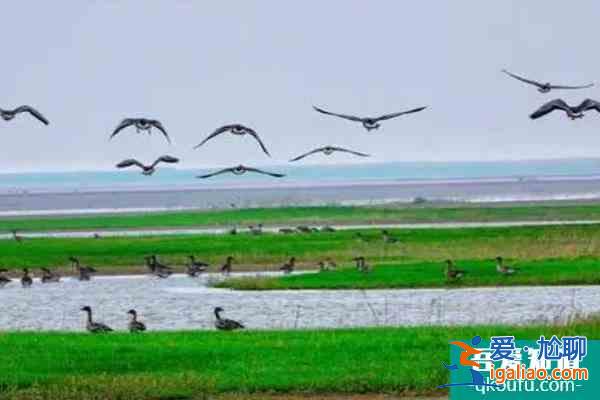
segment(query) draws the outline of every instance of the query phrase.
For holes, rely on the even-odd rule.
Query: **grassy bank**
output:
[[[142,265],[144,255],[157,253],[165,263],[176,265],[183,265],[188,254],[193,254],[212,263],[215,267],[220,266],[227,254],[236,257],[238,268],[253,269],[277,269],[286,258],[293,255],[297,257],[301,267],[315,267],[317,262],[325,257],[331,257],[341,264],[349,264],[352,257],[363,255],[373,263],[403,263],[421,261],[440,261],[448,258],[457,259],[488,260],[498,255],[521,261],[554,258],[568,259],[580,257],[591,257],[600,258],[600,229],[594,225],[579,226],[559,226],[504,228],[424,229],[391,230],[400,243],[384,244],[379,231],[362,230],[364,240],[358,239],[354,231],[289,235],[269,234],[254,236],[247,234],[235,235],[161,236],[132,238],[72,239],[53,238],[27,239],[22,242],[0,241],[0,267],[13,268],[49,266],[53,267],[66,266],[68,257],[72,255],[80,257],[85,264],[117,271]]]
[[[591,339],[600,338],[600,322],[594,321],[565,327],[455,327],[385,328],[346,330],[261,332],[255,331],[228,333],[214,332],[158,333],[138,335],[116,334],[97,336],[81,334],[39,333],[8,333],[0,336],[0,346],[7,350],[0,352],[0,391],[16,390],[13,398],[25,398],[28,392],[55,392],[56,400],[74,393],[85,399],[88,392],[110,394],[109,398],[120,392],[126,398],[188,398],[201,392],[276,393],[337,393],[396,392],[426,394],[439,393],[434,387],[448,381],[447,371],[440,364],[448,358],[448,340],[460,338],[468,340],[475,335],[486,337],[505,334],[513,335],[520,339],[534,339],[541,335],[585,335]]]
[[[111,215],[56,217],[23,217],[3,218],[0,222],[0,232],[9,232],[13,229],[24,231],[96,230],[109,229],[215,227],[219,226],[243,226],[260,223],[269,225],[286,224],[302,224],[306,223],[315,225],[361,223],[411,223],[456,222],[526,221],[600,219],[600,204],[564,204],[532,203],[520,205],[439,206],[434,205],[373,207],[291,207],[182,212],[169,212],[145,214]]]
[[[524,261],[519,262],[517,266],[520,270],[513,276],[502,276],[497,273],[493,262],[477,260],[459,261],[456,267],[467,271],[464,278],[452,281],[446,280],[442,272],[442,264],[427,262],[400,264],[388,264],[374,265],[374,270],[367,274],[362,273],[353,268],[316,273],[277,277],[248,277],[231,279],[221,282],[216,286],[244,290],[323,289],[373,289],[396,288],[451,287],[538,285],[547,285],[600,284],[600,260],[581,258],[580,259]]]

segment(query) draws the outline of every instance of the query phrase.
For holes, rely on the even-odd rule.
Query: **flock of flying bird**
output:
[[[594,110],[600,112],[600,102],[587,98],[577,105],[570,105],[560,98],[556,98],[544,104],[530,115],[530,119],[537,119],[557,110],[565,112],[567,116],[573,120],[583,118],[585,111]],[[422,111],[428,107],[419,107],[405,111],[397,112],[374,117],[361,117],[333,112],[314,106],[314,110],[323,114],[361,123],[368,132],[380,128],[381,122],[401,116]],[[150,134],[153,128],[157,129],[170,144],[171,140],[164,126],[159,120],[143,118],[124,118],[110,135],[110,140],[129,127],[134,127],[138,133],[143,132]],[[271,156],[267,148],[255,130],[242,124],[229,124],[220,127],[206,137],[194,149],[201,147],[207,142],[223,134],[228,133],[234,136],[250,136],[255,140],[266,155]],[[124,160],[117,164],[116,168],[128,168],[134,166],[141,169],[143,175],[152,175],[160,163],[174,164],[180,162],[178,158],[168,155],[164,155],[159,157],[150,164],[145,164],[134,158]],[[517,75],[506,70],[502,70],[505,74],[520,81],[534,86],[542,93],[547,93],[552,90],[565,89],[583,89],[593,87],[593,83],[582,85],[556,85],[548,82],[544,83]],[[266,171],[241,164],[210,173],[197,176],[197,178],[205,179],[218,175],[228,173],[236,175],[242,175],[248,172],[257,173],[279,178],[284,177],[284,174]],[[368,157],[369,154],[351,150],[337,146],[327,145],[311,150],[294,158],[289,161],[294,162],[317,153],[328,155],[338,152],[348,153],[359,157]],[[24,105],[11,110],[0,109],[0,117],[7,121],[14,119],[19,113],[28,113],[46,125],[50,123],[39,111],[30,106]]]
[[[586,111],[594,110],[600,112],[600,102],[587,98],[577,105],[570,105],[560,98],[545,103],[530,115],[530,119],[537,119],[557,110],[563,111],[572,120],[582,118]],[[369,132],[380,128],[381,122],[404,115],[423,111],[427,107],[419,107],[405,111],[382,115],[378,117],[361,117],[331,112],[315,106],[314,110],[322,114],[336,117],[359,123]],[[237,137],[250,136],[255,140],[266,155],[271,156],[263,141],[255,130],[241,124],[230,124],[219,127],[193,148],[196,149],[220,135],[227,133]],[[142,118],[125,118],[115,129],[110,136],[110,140],[127,128],[134,127],[138,133],[143,132],[150,134],[153,128],[157,129],[170,144],[171,140],[164,126],[159,120]],[[152,175],[159,163],[173,164],[179,162],[178,158],[168,155],[163,155],[150,164],[145,164],[133,158],[125,160],[117,164],[117,168],[139,167],[144,175]],[[566,89],[584,89],[592,87],[593,83],[573,86],[545,83],[522,77],[503,69],[505,74],[520,81],[534,86],[542,93],[547,93],[553,90]],[[249,172],[258,173],[280,178],[286,175],[245,166],[241,164],[196,177],[203,179],[226,173],[241,175]],[[47,126],[50,122],[38,111],[30,106],[24,105],[11,110],[0,109],[0,117],[7,122],[13,119],[19,114],[26,112]],[[290,160],[294,162],[317,153],[328,155],[338,152],[347,153],[367,158],[368,154],[336,146],[327,145],[309,151]],[[239,322],[221,317],[222,308],[218,307],[214,309],[216,319],[215,328],[223,330],[241,329],[245,327]],[[153,274],[163,279],[171,274],[170,268],[160,263],[155,256],[146,257],[146,264]],[[102,323],[93,321],[91,307],[85,306],[81,310],[87,313],[86,330],[95,333],[113,331],[110,327]],[[447,260],[444,274],[448,280],[460,279],[467,271],[456,269],[451,260]],[[128,327],[131,332],[138,332],[146,330],[146,326],[137,319],[137,313],[134,309],[127,311],[130,318]],[[76,258],[69,259],[79,273],[79,280],[89,280],[95,270],[90,267],[82,267]],[[191,255],[187,273],[193,277],[206,270],[208,264],[196,261]],[[505,265],[501,257],[497,257],[497,271],[504,275],[512,275],[518,270]],[[42,283],[59,282],[60,276],[42,267]],[[358,271],[369,272],[370,268],[363,257],[354,258]],[[21,283],[24,288],[34,284],[28,269],[24,269]],[[279,269],[287,273],[293,271],[296,259],[293,257]],[[228,273],[231,271],[233,257],[228,257],[220,272]],[[11,280],[3,275],[7,270],[0,269],[0,288]],[[318,264],[322,270],[336,265],[330,260]],[[385,242],[396,241],[383,231]]]

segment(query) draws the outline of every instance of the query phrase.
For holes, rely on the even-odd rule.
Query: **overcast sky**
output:
[[[264,165],[284,161],[313,147],[334,144],[374,154],[371,161],[406,160],[475,160],[572,157],[595,157],[600,154],[600,115],[589,113],[586,118],[572,122],[558,114],[532,122],[527,115],[545,101],[560,96],[575,104],[587,97],[600,98],[600,58],[596,31],[600,2],[592,0],[551,4],[547,1],[347,1],[143,1],[21,1],[2,4],[2,46],[0,108],[29,104],[39,109],[52,123],[47,127],[26,116],[0,124],[3,141],[0,168],[5,171],[108,169],[121,159],[133,156],[145,160],[166,153],[183,158],[179,168],[237,164]],[[313,112],[312,104],[335,111],[363,115],[376,115],[427,105],[426,111],[386,122],[370,135],[358,124]],[[224,136],[195,151],[190,149],[219,125],[236,122],[246,124],[258,130],[274,157],[268,160],[250,138]],[[160,118],[174,140],[171,147],[158,134],[150,137],[126,130],[109,143],[108,136],[123,117]],[[502,68],[536,79],[564,84],[599,83],[597,89],[543,94],[500,73]],[[340,156],[336,162],[356,162],[350,156]],[[318,156],[306,162],[326,161]]]

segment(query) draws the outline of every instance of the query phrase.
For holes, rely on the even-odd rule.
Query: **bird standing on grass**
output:
[[[216,318],[215,325],[216,329],[228,331],[240,329],[244,329],[245,328],[243,324],[234,320],[223,318],[219,314],[224,311],[222,307],[215,307],[214,312]]]
[[[23,288],[28,288],[32,286],[33,282],[32,276],[31,278],[28,268],[25,268],[21,271],[23,271],[23,275],[21,279],[21,284]]]
[[[383,241],[386,243],[390,244],[397,243],[398,241],[398,239],[391,236],[389,232],[386,230],[382,230]]]
[[[135,309],[132,309],[128,311],[129,318],[128,327],[129,331],[132,333],[142,332],[146,330],[146,328],[145,324],[137,320],[137,313]]]
[[[22,236],[18,234],[16,229],[14,230],[12,230],[13,238],[16,241],[20,243],[23,242],[24,239],[23,236]]]
[[[221,273],[228,275],[232,272],[232,267],[234,259],[234,257],[232,256],[228,256],[225,262],[220,269]]]
[[[47,268],[40,268],[42,272],[41,282],[44,283],[55,283],[59,282],[61,278],[59,274],[53,272]]]
[[[5,273],[9,271],[8,270],[3,268],[1,269],[0,270],[0,288],[4,287],[6,285],[12,281],[11,279],[5,276]]]
[[[462,278],[464,276],[465,272],[464,270],[460,270],[456,269],[452,260],[449,259],[444,262],[446,263],[445,270],[445,275],[447,280],[454,280]]]
[[[512,275],[516,273],[517,269],[513,267],[504,264],[503,258],[499,256],[497,257],[496,258],[496,268],[497,272],[503,275]]]
[[[366,273],[370,272],[371,268],[366,262],[365,257],[361,256],[353,259],[356,263],[356,267],[358,271],[365,273]]]
[[[80,309],[87,313],[86,330],[92,333],[104,333],[113,331],[113,329],[106,325],[100,322],[94,322],[92,318],[92,312],[91,307],[85,306]]]
[[[288,262],[284,263],[280,268],[280,270],[284,272],[286,275],[294,271],[295,265],[296,260],[295,257],[291,257]]]
[[[188,255],[189,261],[186,273],[191,277],[196,277],[200,276],[201,273],[206,271],[209,266],[209,264],[201,261],[196,261],[195,257],[194,255],[190,255],[189,257]]]

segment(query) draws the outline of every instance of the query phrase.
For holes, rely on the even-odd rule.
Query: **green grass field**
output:
[[[226,287],[241,290],[324,289],[373,289],[396,288],[448,287],[498,286],[600,284],[600,260],[582,258],[565,260],[558,259],[552,260],[523,261],[516,265],[520,270],[513,276],[504,276],[497,274],[493,261],[464,260],[457,263],[457,268],[467,271],[463,279],[447,281],[442,272],[443,265],[439,263],[423,262],[415,263],[374,265],[374,269],[367,274],[358,271],[354,268],[341,269],[333,271],[277,277],[249,277],[229,279],[217,284],[218,287]]]
[[[439,262],[447,258],[458,260],[488,260],[498,255],[518,261],[549,259],[572,259],[582,257],[600,258],[600,228],[595,225],[576,226],[515,227],[507,228],[418,229],[391,230],[400,243],[390,244],[384,243],[379,232],[374,230],[361,231],[366,241],[357,239],[354,231],[289,235],[269,234],[254,236],[247,234],[235,235],[156,236],[135,238],[69,239],[57,238],[27,239],[21,243],[6,240],[0,241],[0,267],[13,268],[50,266],[55,267],[66,266],[68,257],[72,255],[80,257],[84,263],[116,272],[135,266],[141,267],[145,255],[156,252],[166,264],[183,265],[188,254],[194,254],[218,267],[227,255],[236,256],[238,268],[253,269],[276,269],[290,256],[297,256],[301,267],[316,267],[316,263],[325,257],[331,257],[340,264],[350,265],[350,259],[358,255],[366,256],[372,264],[387,263],[403,264],[413,262]]]
[[[138,335],[114,334],[103,336],[57,333],[9,333],[0,335],[0,348],[12,350],[0,352],[0,389],[8,398],[23,399],[29,394],[54,393],[51,397],[36,398],[143,398],[186,399],[203,392],[222,393],[350,393],[377,392],[431,394],[442,394],[435,386],[447,382],[449,376],[440,363],[448,359],[449,339],[469,339],[475,335],[486,337],[505,334],[513,335],[520,339],[534,339],[541,335],[585,335],[590,339],[600,338],[600,321],[589,321],[561,327],[530,326],[526,327],[435,327],[305,331],[254,331],[227,333],[210,331],[170,333],[151,333]],[[99,393],[107,397],[90,397]]]
[[[23,217],[3,218],[0,222],[0,232],[9,232],[13,229],[24,231],[95,230],[108,229],[165,228],[213,227],[220,226],[243,226],[260,223],[267,224],[299,224],[308,223],[316,225],[330,224],[367,223],[473,222],[509,221],[579,220],[587,219],[600,220],[600,204],[542,204],[530,203],[521,205],[488,205],[476,206],[462,205],[456,206],[440,205],[369,207],[343,207],[339,206],[319,207],[293,207],[242,209],[213,211],[170,212],[143,214],[57,217]]]

